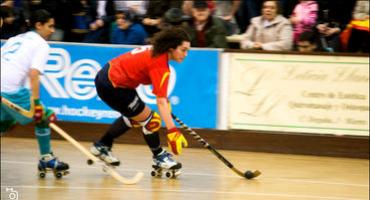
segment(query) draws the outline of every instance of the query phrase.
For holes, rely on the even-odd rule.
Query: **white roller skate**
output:
[[[45,178],[46,174],[48,171],[52,171],[55,177],[59,179],[60,178],[62,178],[62,176],[69,174],[68,168],[69,170],[69,166],[68,164],[58,160],[58,158],[56,157],[51,153],[48,154],[46,154],[42,155],[38,165],[39,177],[41,178]]]
[[[90,152],[94,155],[99,158],[103,161],[108,165],[115,167],[120,165],[120,161],[115,157],[113,155],[111,151],[111,148],[100,143],[94,143],[94,145],[90,148]],[[93,164],[93,161],[89,159],[88,162],[89,165]]]
[[[164,172],[167,178],[175,178],[181,174],[181,172],[180,170],[182,166],[181,163],[177,162],[176,161],[172,159],[172,155],[164,150],[163,151],[163,152],[158,155],[153,157],[153,164],[152,166],[154,170],[150,172],[153,177],[161,177]]]

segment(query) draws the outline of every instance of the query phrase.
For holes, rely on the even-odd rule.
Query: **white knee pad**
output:
[[[160,115],[156,112],[152,111],[150,115],[145,121],[141,122],[139,122],[142,127],[143,127],[142,130],[145,135],[148,135],[158,131],[161,127],[161,120],[162,122]]]

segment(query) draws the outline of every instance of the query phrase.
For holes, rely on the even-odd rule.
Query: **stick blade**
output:
[[[121,175],[115,170],[111,167],[104,164],[103,165],[103,169],[108,173],[115,179],[120,182],[126,185],[129,185],[136,184],[142,179],[144,175],[143,172],[137,172],[132,178],[128,178],[124,177]]]

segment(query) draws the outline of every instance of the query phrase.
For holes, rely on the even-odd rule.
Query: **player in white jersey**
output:
[[[40,85],[39,76],[44,72],[43,68],[46,64],[49,53],[49,46],[46,41],[54,31],[54,20],[50,13],[45,10],[37,10],[32,15],[30,19],[32,30],[9,39],[1,48],[1,97],[6,99],[17,105],[34,113],[33,118],[28,118],[13,110],[4,104],[1,104],[1,121],[0,130],[2,134],[16,123],[27,124],[33,121],[35,122],[35,134],[38,141],[40,153],[40,160],[38,166],[40,177],[44,177],[47,170],[53,171],[57,178],[61,178],[63,174],[67,174],[69,167],[66,163],[59,161],[52,153],[50,145],[50,129],[48,123],[56,120],[55,114],[50,110],[44,107],[40,100]]]

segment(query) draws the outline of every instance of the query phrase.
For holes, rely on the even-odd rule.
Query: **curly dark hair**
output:
[[[188,34],[183,28],[177,27],[171,27],[163,30],[155,34],[152,40],[153,48],[152,56],[155,57],[167,52],[172,48],[175,49],[185,41],[186,41],[190,42],[190,38]]]

